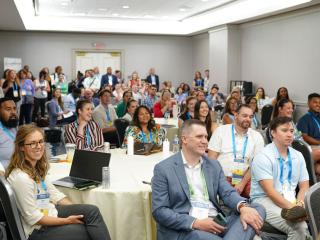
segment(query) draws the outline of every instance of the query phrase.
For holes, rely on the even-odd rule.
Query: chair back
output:
[[[272,137],[271,132],[269,127],[268,126],[265,130],[265,132],[267,143],[268,144],[272,142]]]
[[[45,137],[45,141],[49,143],[57,143],[61,142],[62,138],[62,130],[60,128],[56,127],[57,128],[44,128]]]
[[[125,132],[126,129],[129,125],[129,121],[128,121],[125,119],[117,119],[115,120],[114,121],[114,125],[117,130],[117,132],[119,137],[120,145],[121,146],[124,140]]]
[[[268,104],[264,106],[261,111],[261,121],[262,129],[266,128],[269,123],[270,123],[273,110],[273,106],[270,104]]]
[[[21,240],[25,240],[27,239],[24,232],[19,213],[17,207],[15,195],[9,183],[2,177],[0,177],[0,206],[1,212],[2,212],[9,231],[7,232],[8,238],[8,239]]]
[[[292,144],[292,147],[296,150],[302,153],[303,156],[305,160],[307,169],[309,176],[309,182],[310,186],[311,186],[317,182],[316,173],[315,175],[314,161],[312,157],[312,150],[310,146],[305,141],[301,140],[294,140]]]
[[[316,183],[310,188],[306,194],[304,201],[305,202],[305,206],[309,219],[309,223],[312,235],[314,240],[316,240],[319,233],[320,223],[320,213],[319,215],[320,209],[320,183]]]

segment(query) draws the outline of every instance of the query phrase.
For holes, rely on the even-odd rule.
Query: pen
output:
[[[151,182],[143,181],[141,182],[144,184],[152,185],[151,184]]]

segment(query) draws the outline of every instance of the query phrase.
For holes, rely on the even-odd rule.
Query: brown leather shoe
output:
[[[305,221],[307,218],[306,210],[303,207],[299,206],[295,206],[289,209],[282,209],[281,213],[281,217],[286,220],[293,222],[298,222]]]

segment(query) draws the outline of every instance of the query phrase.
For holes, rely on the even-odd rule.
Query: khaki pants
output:
[[[293,223],[282,218],[281,215],[281,211],[282,209],[273,203],[271,199],[267,197],[262,197],[264,198],[258,198],[253,200],[254,203],[258,203],[264,206],[266,210],[266,217],[265,221],[267,222],[275,228],[287,234],[288,237],[287,240],[305,240],[308,235],[309,237],[309,233],[306,222]]]

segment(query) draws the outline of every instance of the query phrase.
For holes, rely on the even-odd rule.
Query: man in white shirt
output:
[[[235,119],[233,124],[222,125],[215,130],[209,142],[208,149],[209,149],[208,154],[209,159],[215,159],[219,161],[229,182],[234,186],[238,193],[243,194],[243,196],[248,197],[249,193],[251,175],[249,169],[250,162],[253,158],[264,146],[264,142],[260,133],[250,128],[253,116],[253,112],[249,105],[244,104],[239,106],[234,117]]]
[[[89,77],[85,78],[83,82],[83,86],[86,88],[87,88],[91,89],[93,93],[97,93],[99,91],[100,87],[100,82],[99,78],[97,78],[94,74],[93,70],[89,70],[88,75],[89,73]]]
[[[204,123],[199,120],[193,119],[184,122],[181,131],[182,150],[176,154],[157,164],[154,169],[154,174],[152,182],[152,213],[158,225],[158,240],[205,240],[232,239],[243,240],[252,239],[253,235],[261,229],[265,215],[265,211],[259,204],[255,205],[248,205],[245,198],[241,197],[229,184],[224,177],[223,172],[219,163],[206,158],[205,153],[208,144],[206,127]],[[226,219],[217,201],[217,194],[234,213]]]

